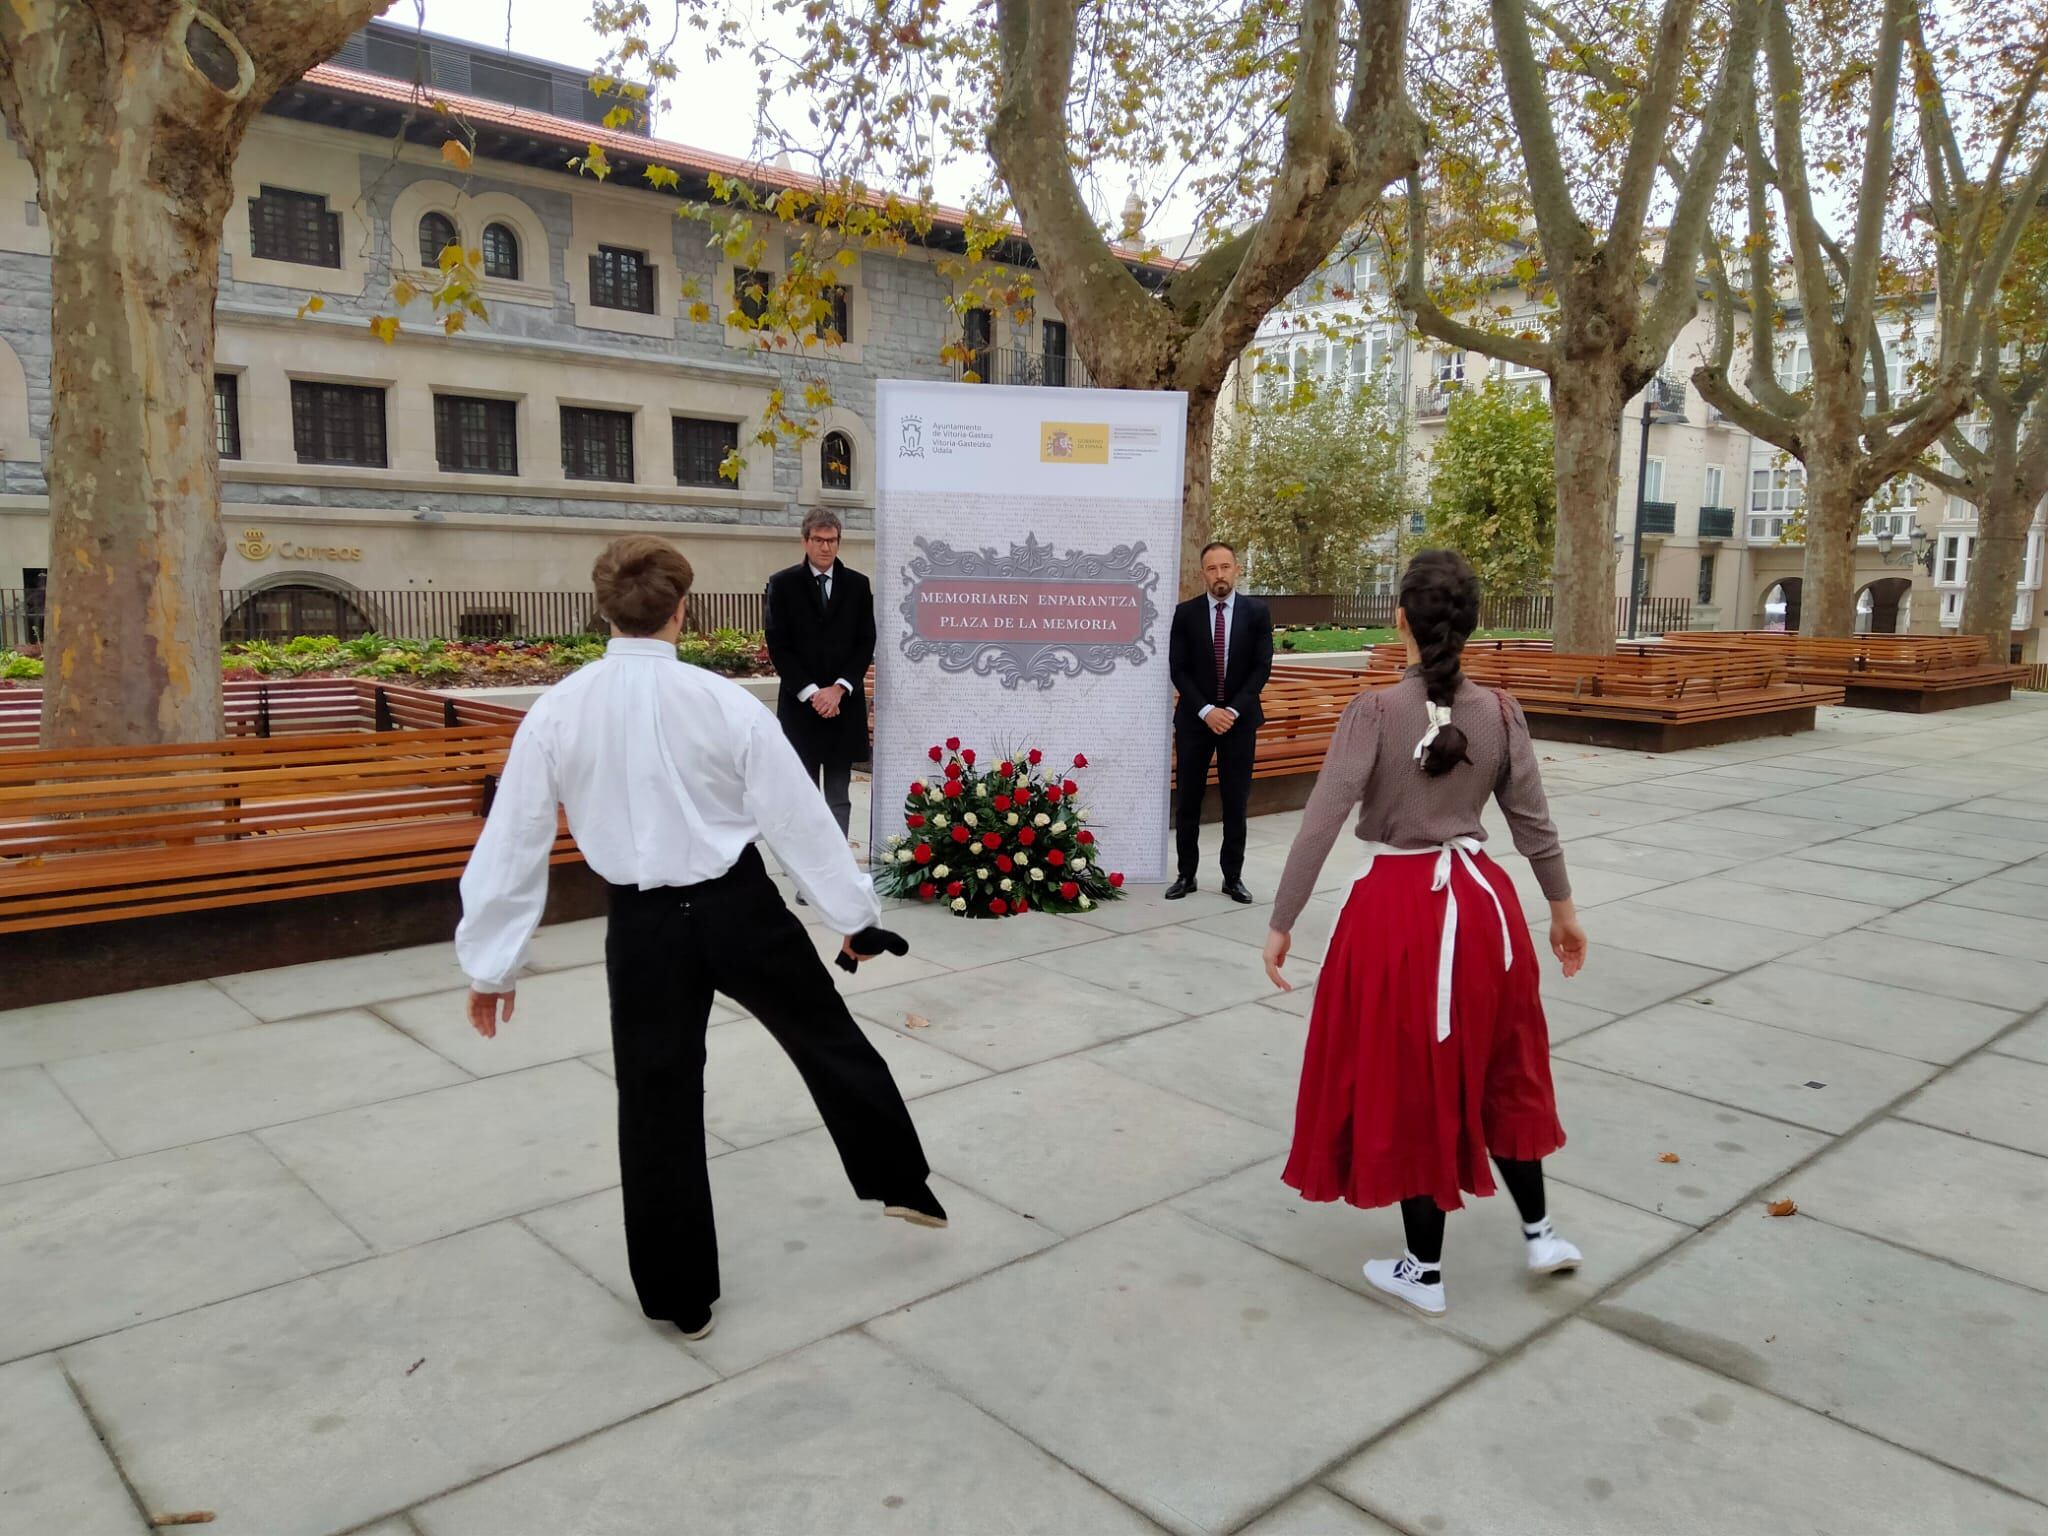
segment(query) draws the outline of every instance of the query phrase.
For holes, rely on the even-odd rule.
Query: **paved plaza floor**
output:
[[[911,957],[866,967],[844,989],[912,1101],[953,1227],[917,1231],[853,1200],[794,1071],[750,1019],[722,1007],[708,1036],[708,1131],[726,1284],[715,1333],[697,1346],[640,1318],[624,1271],[599,923],[542,930],[514,1021],[489,1043],[469,1033],[450,945],[0,1014],[0,1531],[9,1536],[136,1536],[150,1514],[213,1510],[217,1536],[689,1536],[1155,1532],[1439,1536],[2048,1535],[2048,697],[1928,717],[1833,710],[1806,736],[1656,757],[1539,743],[1593,953],[1580,978],[1545,975],[1566,1147],[1550,1164],[1554,1215],[1588,1258],[1576,1277],[1531,1279],[1505,1196],[1450,1221],[1447,1317],[1432,1323],[1365,1293],[1359,1262],[1400,1251],[1398,1215],[1302,1204],[1279,1183],[1311,993],[1274,994],[1258,962],[1268,909],[1144,890],[1087,918],[975,923],[904,910]],[[1296,968],[1307,982],[1358,858],[1341,844],[1298,931]],[[1296,817],[1255,821],[1247,883],[1270,896]],[[1492,838],[1541,918],[1528,868]]]

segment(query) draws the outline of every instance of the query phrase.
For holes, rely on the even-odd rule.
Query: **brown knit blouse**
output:
[[[1485,838],[1480,819],[1488,795],[1496,798],[1509,823],[1514,845],[1530,862],[1547,900],[1564,900],[1571,894],[1561,848],[1548,808],[1523,710],[1512,698],[1463,679],[1452,702],[1452,721],[1467,735],[1469,760],[1437,779],[1426,775],[1412,753],[1428,726],[1425,686],[1413,667],[1399,684],[1355,697],[1341,717],[1291,849],[1275,901],[1271,928],[1290,932],[1346,819],[1358,808],[1356,838],[1406,849],[1433,846],[1455,837]]]

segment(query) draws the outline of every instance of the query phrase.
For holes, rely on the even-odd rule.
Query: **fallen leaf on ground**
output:
[[[1783,1198],[1769,1203],[1767,1207],[1768,1214],[1773,1217],[1788,1217],[1797,1213],[1798,1208],[1795,1202],[1789,1198]]]
[[[213,1523],[217,1517],[213,1511],[196,1511],[153,1515],[150,1523],[156,1527],[186,1526]]]
[[[1666,1164],[1678,1164],[1681,1160],[1679,1155],[1673,1152],[1665,1152],[1660,1155],[1659,1162]]]
[[[426,1357],[422,1357],[408,1367],[404,1374],[409,1377],[419,1369],[426,1363]]]
[[[931,1021],[923,1015],[914,1013],[906,1013],[905,1018],[905,1024],[907,1028],[920,1029],[929,1027]]]

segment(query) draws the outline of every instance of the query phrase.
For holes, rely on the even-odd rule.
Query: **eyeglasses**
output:
[[[841,542],[841,536],[837,534],[822,534],[814,533],[806,536],[807,542],[823,547],[835,547]]]

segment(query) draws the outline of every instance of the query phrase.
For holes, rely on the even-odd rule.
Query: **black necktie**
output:
[[[814,572],[818,589],[822,603],[829,605],[830,591],[829,587],[830,573],[824,571]]]

